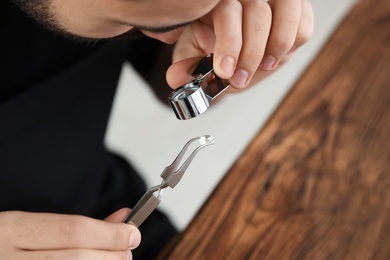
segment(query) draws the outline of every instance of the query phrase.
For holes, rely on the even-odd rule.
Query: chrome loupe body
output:
[[[213,54],[209,54],[201,59],[194,71],[191,75],[194,76],[194,80],[188,83],[183,85],[171,93],[168,98],[171,106],[174,111],[177,118],[183,120],[193,118],[205,112],[209,108],[211,101],[224,91],[229,85],[228,81],[220,78],[213,71]]]

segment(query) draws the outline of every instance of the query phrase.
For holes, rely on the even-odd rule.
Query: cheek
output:
[[[170,44],[171,44],[177,41],[177,40],[183,32],[184,28],[180,28],[164,33],[157,33],[144,30],[141,30],[143,34],[147,35],[148,37],[153,38],[165,43]]]

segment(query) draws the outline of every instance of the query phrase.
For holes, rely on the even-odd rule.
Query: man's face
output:
[[[124,33],[133,28],[137,28],[151,37],[164,40],[168,36],[176,31],[174,29],[197,19],[208,13],[220,0],[69,0],[65,1],[61,0],[52,0],[46,2],[51,24],[54,20],[54,27],[71,34],[88,38],[107,38],[116,36]]]
[[[134,4],[132,9],[136,10],[132,15],[130,24],[150,37],[167,42],[173,42],[181,32],[181,28],[191,22],[207,14],[220,0],[133,0]],[[127,19],[130,20],[126,14],[124,15],[127,17],[123,17],[123,22]]]

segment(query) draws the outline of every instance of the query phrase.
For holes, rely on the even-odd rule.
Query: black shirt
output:
[[[121,67],[126,58],[155,52],[156,43],[142,44],[138,43],[134,44],[124,41],[107,40],[96,43],[78,42],[55,34],[32,20],[7,1],[0,1],[1,56],[0,68],[2,68],[0,86],[0,211],[13,210],[78,214],[99,218],[103,218],[121,207],[132,207],[145,191],[144,184],[128,163],[119,156],[109,153],[102,144]],[[157,252],[174,233],[173,229],[167,218],[157,211],[141,228],[143,239],[141,247],[134,252],[135,256],[140,255],[147,259]],[[137,46],[145,46],[154,49],[140,52]]]

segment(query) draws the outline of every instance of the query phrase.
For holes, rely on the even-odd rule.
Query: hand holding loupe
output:
[[[209,54],[201,59],[199,63],[191,75],[194,77],[194,80],[182,86],[170,93],[168,98],[170,104],[174,111],[177,118],[181,120],[184,120],[196,117],[206,111],[210,105],[211,101],[224,91],[229,85],[228,81],[220,78],[213,72],[213,54]]]

